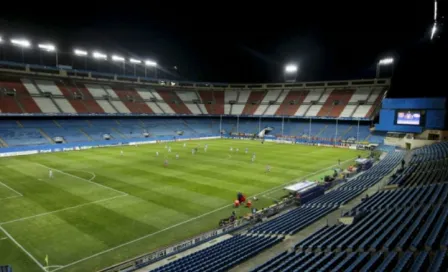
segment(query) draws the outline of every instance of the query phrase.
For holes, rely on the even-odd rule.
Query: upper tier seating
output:
[[[196,91],[191,89],[158,87],[154,89],[146,86],[124,86],[119,83],[108,82],[107,84],[93,81],[89,83],[79,82],[73,79],[49,79],[17,77],[13,79],[0,79],[0,90],[6,91],[16,96],[0,95],[0,111],[8,113],[32,113],[36,112],[53,113],[96,113],[173,114],[192,114],[196,115],[211,114],[255,115],[260,116],[264,115],[320,117],[343,118],[370,118],[380,104],[377,98],[385,91],[383,87],[350,87],[350,89],[325,88],[321,87],[315,88],[284,90],[205,90]],[[45,97],[44,94],[51,94],[53,97]]]

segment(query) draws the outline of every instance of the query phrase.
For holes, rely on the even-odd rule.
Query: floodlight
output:
[[[11,43],[14,45],[19,46],[23,48],[26,47],[30,47],[31,45],[29,41],[24,39],[11,39]]]
[[[431,34],[430,38],[431,40],[433,39],[435,34],[437,31],[437,26],[435,22],[431,30]],[[1,39],[0,41],[1,43]]]
[[[87,56],[88,54],[88,52],[83,50],[78,49],[74,49],[74,54],[78,56]]]
[[[56,50],[55,46],[51,44],[38,44],[38,47],[43,50],[46,51],[51,52]]]
[[[137,60],[137,59],[130,58],[130,62],[136,64],[142,63],[141,62],[141,60]]]
[[[124,58],[116,55],[113,55],[112,58],[113,61],[123,62],[126,60]]]
[[[380,60],[379,63],[379,65],[389,65],[393,63],[394,61],[394,59],[389,57],[390,58],[385,58]]]
[[[285,72],[288,73],[293,73],[297,72],[298,68],[297,65],[291,64],[287,65],[285,68]]]
[[[145,63],[146,66],[153,66],[153,67],[157,66],[157,63],[153,61],[149,60],[146,60]]]
[[[98,59],[107,59],[107,55],[99,52],[93,52],[93,58]]]

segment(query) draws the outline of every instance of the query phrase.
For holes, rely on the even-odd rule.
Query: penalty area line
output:
[[[20,193],[12,188],[5,184],[1,181],[0,180],[0,184],[3,185],[3,186],[17,194],[18,196],[22,196],[24,195]]]
[[[127,193],[113,188],[96,182],[92,181],[93,179],[90,180],[86,179],[80,177],[63,171],[55,168],[52,168],[43,164],[35,162],[32,162],[33,164],[49,169],[53,170],[62,174],[84,181],[101,187],[107,189],[114,191],[118,193],[128,195]],[[95,176],[96,178],[96,175]]]
[[[2,198],[0,198],[0,201],[8,199],[16,198],[21,197],[23,196],[16,195],[18,196],[13,196]]]
[[[47,272],[46,268],[29,252],[20,244],[1,226],[0,225],[0,230],[18,247],[40,267],[43,271]]]

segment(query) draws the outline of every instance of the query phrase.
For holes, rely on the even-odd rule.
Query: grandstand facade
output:
[[[0,109],[2,113],[29,114],[123,114],[192,115],[229,115],[252,116],[288,116],[302,118],[333,118],[370,120],[378,110],[382,99],[389,86],[388,80],[363,80],[332,82],[318,82],[294,84],[227,85],[219,84],[180,83],[159,81],[155,84],[147,82],[140,78],[130,79],[122,79],[116,76],[106,79],[89,72],[88,76],[80,75],[61,70],[56,74],[46,71],[37,73],[25,72],[19,74],[14,70],[1,68],[0,89],[1,100]]]
[[[339,144],[343,141],[366,141],[381,143],[385,135],[370,135],[371,119],[380,111],[381,101],[389,87],[389,81],[381,79],[327,82],[266,84],[237,84],[174,82],[135,77],[127,77],[93,72],[59,69],[48,67],[0,62],[0,111],[3,118],[0,130],[0,147],[13,147],[27,145],[45,145],[57,143],[78,143],[105,140],[126,140],[140,138],[160,138],[176,136],[180,130],[185,137],[228,134],[256,134],[263,128],[269,126],[275,128],[272,134],[278,136],[293,136],[302,141],[311,141],[329,144]],[[74,117],[70,121],[64,120],[66,116]]]

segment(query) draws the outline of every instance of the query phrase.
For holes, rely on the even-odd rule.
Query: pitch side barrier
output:
[[[197,137],[183,136],[179,136],[175,137],[171,136],[168,136],[153,138],[131,139],[127,140],[108,140],[98,141],[82,142],[62,144],[41,145],[13,147],[0,148],[0,157],[5,157],[36,154],[57,152],[76,151],[90,149],[94,148],[109,147],[128,145],[153,144],[163,142],[169,142],[182,141],[195,140],[218,139],[222,136],[212,135],[209,136]]]

